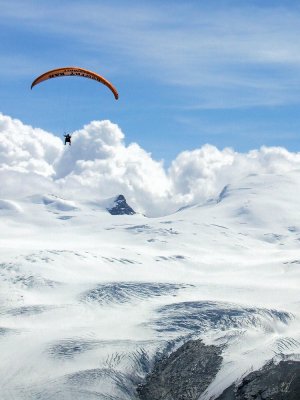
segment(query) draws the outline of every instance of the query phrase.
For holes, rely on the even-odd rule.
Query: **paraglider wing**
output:
[[[117,100],[119,96],[116,89],[110,82],[100,75],[94,72],[78,67],[64,67],[48,71],[36,78],[31,85],[31,89],[36,85],[46,80],[59,77],[70,76],[77,76],[92,79],[103,84],[109,88],[113,93],[116,100]]]

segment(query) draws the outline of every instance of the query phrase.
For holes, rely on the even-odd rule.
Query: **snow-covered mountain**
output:
[[[111,200],[97,203],[43,194],[22,198],[5,198],[0,200],[1,261],[0,276],[0,391],[2,400],[89,399],[131,400],[138,398],[137,389],[161,356],[170,354],[190,339],[202,339],[204,344],[218,346],[221,350],[222,362],[212,381],[198,397],[202,400],[218,397],[225,389],[251,371],[259,369],[270,360],[300,360],[300,300],[299,296],[300,266],[300,215],[299,210],[300,170],[286,174],[250,175],[236,184],[226,186],[219,197],[207,203],[192,206],[161,218],[148,218],[140,214],[111,215],[107,210],[112,208]]]

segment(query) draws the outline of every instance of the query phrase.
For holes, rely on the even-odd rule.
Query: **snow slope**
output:
[[[300,215],[299,210],[300,170],[284,175],[252,175],[224,189],[218,198],[206,204],[186,208],[174,214],[159,218],[150,218],[140,215],[110,215],[102,205],[42,194],[26,198],[0,199],[1,264],[0,273],[0,391],[2,400],[57,399],[136,399],[135,387],[150,369],[156,357],[165,350],[171,351],[190,338],[202,338],[206,344],[224,345],[222,368],[201,399],[208,399],[219,394],[234,381],[272,358],[299,358],[300,350],[299,296],[300,264]]]

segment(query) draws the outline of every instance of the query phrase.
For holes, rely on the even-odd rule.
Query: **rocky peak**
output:
[[[111,207],[107,208],[107,211],[112,215],[132,215],[136,213],[127,203],[125,197],[121,194],[115,198]]]

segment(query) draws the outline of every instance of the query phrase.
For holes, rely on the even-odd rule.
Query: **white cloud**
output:
[[[108,121],[93,121],[82,129],[74,132],[72,149],[66,148],[56,167],[57,175],[60,179],[58,184],[68,189],[86,196],[110,197],[122,193],[129,198],[133,207],[139,207],[143,211],[155,207],[154,203],[158,203],[167,196],[170,184],[162,163],[152,159],[150,154],[146,152],[135,142],[126,147],[123,141],[124,135],[118,126]],[[82,193],[82,188],[85,188],[85,194]]]
[[[178,198],[182,198],[186,202],[202,201],[216,195],[216,192],[221,189],[224,182],[219,182],[219,177],[220,173],[224,168],[233,164],[235,157],[234,151],[228,148],[220,151],[215,147],[210,145],[206,145],[201,148],[191,151],[185,151],[178,155],[176,159],[173,161],[169,170],[169,176],[173,186],[173,191]]]
[[[62,142],[56,137],[40,129],[25,125],[19,120],[11,118],[0,113],[0,133],[1,137],[0,146],[0,170],[7,169],[14,171],[25,172],[33,172],[45,176],[50,176],[54,174],[53,164],[60,155],[62,150]]]
[[[150,216],[157,216],[173,212],[179,208],[190,204],[201,203],[218,196],[224,186],[239,180],[250,174],[285,174],[294,169],[300,169],[300,153],[292,153],[281,147],[266,147],[243,154],[228,148],[220,150],[209,144],[194,150],[181,152],[172,163],[168,170],[137,144],[133,143],[126,146],[124,142],[124,134],[118,126],[109,121],[94,121],[74,133],[72,145],[64,147],[61,140],[50,133],[23,124],[19,121],[0,114],[0,133],[2,138],[0,146],[0,160],[1,198],[12,200],[33,194],[42,194],[52,193],[70,200],[90,199],[94,201],[123,193],[133,208]]]

